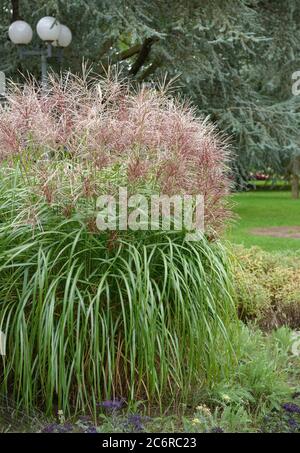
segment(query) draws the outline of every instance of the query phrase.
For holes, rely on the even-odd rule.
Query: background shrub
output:
[[[300,325],[300,256],[296,254],[270,253],[264,251],[257,247],[246,249],[242,247],[235,247],[234,251],[235,257],[235,286],[239,313],[241,318],[245,320],[256,320],[261,327],[265,329],[270,329],[284,325],[297,329]]]

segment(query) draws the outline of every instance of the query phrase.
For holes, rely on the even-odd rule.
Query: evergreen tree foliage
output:
[[[176,77],[176,89],[192,100],[201,113],[208,115],[217,123],[220,129],[231,135],[237,156],[235,167],[240,174],[246,175],[251,171],[262,170],[279,174],[294,173],[299,166],[293,164],[300,154],[298,126],[299,122],[299,97],[292,95],[292,73],[300,69],[299,53],[300,43],[300,5],[298,0],[129,0],[74,0],[65,2],[60,0],[2,0],[0,8],[0,69],[15,79],[20,77],[19,73],[29,71],[39,76],[39,59],[20,61],[17,51],[7,38],[7,30],[11,21],[21,17],[34,27],[40,17],[51,14],[70,27],[74,37],[71,47],[65,51],[64,67],[79,72],[83,59],[92,64],[96,72],[101,72],[109,64],[118,63],[123,73],[141,82],[156,80],[165,76],[169,79]],[[40,45],[36,35],[33,44]],[[53,69],[59,69],[53,60]]]

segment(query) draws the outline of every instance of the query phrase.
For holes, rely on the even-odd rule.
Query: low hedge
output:
[[[235,285],[237,305],[240,318],[245,321],[254,320],[264,329],[269,330],[284,325],[296,329],[300,327],[300,254],[268,253],[257,247],[247,249],[240,246],[236,246],[234,251],[235,257],[234,268],[235,266]]]

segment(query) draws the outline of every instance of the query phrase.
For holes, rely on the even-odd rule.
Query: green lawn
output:
[[[234,205],[234,210],[238,217],[229,229],[227,236],[233,243],[242,244],[247,247],[255,245],[259,246],[268,251],[300,250],[300,239],[291,239],[261,236],[251,234],[249,230],[258,227],[285,226],[300,226],[300,200],[292,200],[290,192],[280,191],[274,191],[270,192],[264,191],[252,191],[235,194],[232,197]]]

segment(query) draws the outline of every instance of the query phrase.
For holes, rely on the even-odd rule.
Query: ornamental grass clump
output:
[[[22,87],[12,85],[8,94],[7,103],[0,111],[0,329],[7,334],[6,351],[1,368],[1,391],[12,395],[19,404],[29,408],[39,405],[50,413],[55,405],[65,413],[82,410],[96,411],[102,400],[142,400],[161,405],[187,401],[195,386],[210,385],[223,376],[234,361],[230,338],[235,319],[235,309],[232,299],[231,274],[227,253],[218,236],[230,214],[224,198],[230,186],[227,174],[228,146],[206,119],[198,118],[192,108],[173,99],[163,90],[133,89],[113,76],[98,80],[68,74],[62,79],[51,77],[47,92],[40,92],[33,80]],[[96,199],[103,194],[115,195],[120,186],[127,188],[129,194],[203,194],[205,202],[205,233],[199,241],[187,242],[183,231],[99,231],[96,226]]]
[[[89,80],[68,74],[62,79],[51,77],[47,94],[41,92],[33,82],[20,87],[13,84],[7,96],[8,105],[0,109],[0,158],[2,162],[15,162],[17,158],[22,163],[24,174],[35,192],[40,192],[50,204],[57,203],[70,210],[82,200],[94,199],[103,193],[113,195],[122,183],[132,193],[143,191],[170,195],[191,194],[204,195],[206,227],[212,232],[221,228],[229,213],[224,197],[228,192],[230,184],[227,173],[228,147],[225,139],[218,135],[213,125],[206,119],[197,117],[194,108],[169,96],[164,89],[158,90],[142,88],[132,91],[129,84],[118,80],[117,76],[104,79]]]

